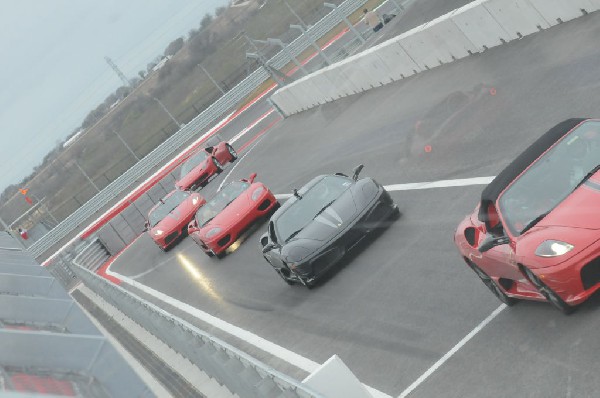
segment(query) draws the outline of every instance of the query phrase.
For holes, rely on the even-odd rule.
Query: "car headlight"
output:
[[[192,200],[193,205],[196,205],[198,203],[199,199],[198,197],[194,197]]]
[[[253,201],[257,201],[260,195],[264,192],[264,188],[261,186],[262,187],[259,187],[252,193],[251,197]]]
[[[164,233],[162,230],[156,230],[153,233],[155,234],[153,235],[160,236]]]
[[[572,250],[574,246],[568,243],[560,241],[554,240],[546,240],[539,245],[535,252],[536,255],[542,257],[555,257],[563,255],[567,253]]]
[[[205,236],[206,238],[210,238],[218,234],[222,231],[221,228],[217,227],[215,228],[213,228],[206,233]]]

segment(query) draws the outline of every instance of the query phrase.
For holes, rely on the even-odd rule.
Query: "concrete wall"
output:
[[[600,9],[600,0],[477,0],[460,8],[347,59],[304,77],[278,90],[271,96],[271,100],[287,116],[351,95],[393,82],[511,41]]]

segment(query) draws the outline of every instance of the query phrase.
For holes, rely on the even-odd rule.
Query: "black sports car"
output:
[[[351,249],[372,231],[387,224],[388,218],[397,218],[400,214],[397,206],[392,200],[388,192],[372,178],[357,179],[363,165],[354,168],[354,176],[350,178],[340,173],[333,175],[322,175],[314,178],[299,190],[294,190],[294,195],[273,214],[268,224],[268,231],[260,239],[264,257],[288,284],[300,283],[310,288],[323,273],[335,264]]]

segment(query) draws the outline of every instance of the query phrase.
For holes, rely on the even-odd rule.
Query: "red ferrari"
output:
[[[462,221],[455,232],[455,243],[467,264],[502,302],[510,306],[520,299],[547,301],[567,314],[600,288],[600,120],[586,119],[569,119],[552,128],[521,154],[486,187],[475,210]]]
[[[279,205],[273,194],[264,184],[254,181],[257,173],[253,173],[249,178],[229,183],[204,205],[196,214],[195,218],[189,223],[188,232],[196,243],[201,247],[208,256],[220,258],[225,255],[225,250],[235,242],[245,230],[249,228],[255,221],[277,209]]]
[[[168,250],[178,242],[178,240],[184,237],[187,230],[187,225],[200,207],[207,202],[199,193],[191,193],[186,191],[174,190],[162,199],[150,210],[146,224],[146,229],[151,237],[160,248],[164,251]]]
[[[234,162],[237,158],[237,154],[231,145],[223,141],[215,146],[207,147],[200,150],[193,154],[185,161],[181,167],[179,180],[176,183],[176,187],[181,190],[194,190],[200,187],[204,187],[213,176],[221,172],[223,167],[227,163]]]

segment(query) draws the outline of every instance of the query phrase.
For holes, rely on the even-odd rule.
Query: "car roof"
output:
[[[584,118],[572,118],[560,122],[545,133],[519,155],[503,170],[498,174],[490,184],[486,186],[481,195],[481,203],[478,216],[479,220],[483,222],[487,222],[487,209],[490,204],[494,204],[499,196],[510,183],[522,173],[546,151],[559,140],[581,123],[590,119]]]

